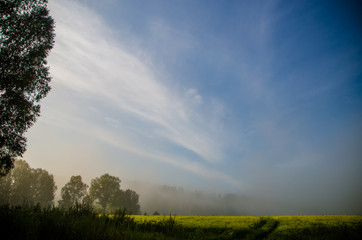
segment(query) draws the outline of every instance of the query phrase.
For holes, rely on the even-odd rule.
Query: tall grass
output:
[[[141,223],[137,222],[131,217],[125,214],[125,211],[119,211],[112,216],[96,214],[92,207],[80,205],[75,206],[68,209],[64,209],[53,207],[43,209],[38,206],[31,206],[27,205],[15,207],[7,205],[0,206],[0,230],[3,235],[2,239],[25,239],[29,240],[42,239],[96,239],[94,240],[103,239],[162,239],[166,237],[171,239],[178,234],[174,219],[170,218],[163,221],[153,222],[145,221]]]

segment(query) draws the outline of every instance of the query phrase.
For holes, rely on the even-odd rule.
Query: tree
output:
[[[53,176],[45,170],[41,169],[32,169],[26,161],[22,160],[16,160],[15,163],[15,167],[11,170],[9,174],[4,177],[0,177],[0,202],[4,204],[5,203],[16,206],[18,205],[22,205],[26,203],[31,204],[39,204],[44,207],[51,205],[53,201],[56,188]]]
[[[2,177],[0,177],[0,205],[9,204],[10,197],[11,191],[11,181],[10,174],[7,175]]]
[[[27,129],[33,125],[40,113],[40,108],[39,101],[46,96],[50,89],[49,83],[51,79],[49,75],[46,59],[54,44],[54,20],[49,16],[49,12],[47,8],[47,0],[0,0],[0,113],[0,176],[6,175],[14,165],[15,157],[22,156],[26,149],[26,138],[23,136]]]
[[[29,165],[26,161],[22,160],[18,160],[15,162],[15,166],[14,168],[10,173],[11,184],[10,189],[10,196],[9,203],[12,205],[21,205],[25,203],[29,203],[33,204],[33,196],[32,192],[33,186],[32,187],[33,178],[31,169]]]
[[[49,174],[46,170],[40,169],[33,169],[32,172],[33,176],[32,188],[33,200],[32,200],[34,204],[38,204],[38,203],[42,206],[49,206],[53,203],[55,192],[57,188],[55,185],[55,181],[54,180],[53,175]]]
[[[112,205],[113,202],[120,190],[120,184],[121,180],[117,177],[111,176],[109,174],[105,174],[98,178],[92,179],[89,191],[89,194],[91,198],[95,203],[100,205],[102,209],[103,212],[107,211],[106,210],[107,205]]]
[[[120,184],[121,180],[117,177],[111,176],[108,174],[103,174],[100,178],[96,178],[91,181],[91,185],[89,191],[89,197],[93,200],[95,204],[99,204],[102,212],[112,212],[118,209],[126,209],[127,213],[138,214],[140,213],[139,196],[136,192],[129,189],[125,191],[120,189]]]
[[[127,213],[132,214],[138,214],[140,213],[139,196],[135,191],[128,189],[126,191],[122,191],[121,189],[121,193],[120,195],[121,197],[118,202],[117,202],[114,204],[118,207],[116,208],[123,208],[127,210]]]
[[[81,176],[72,176],[70,180],[61,190],[61,199],[59,202],[60,207],[68,208],[77,204],[83,203],[87,201],[88,200],[84,198],[87,196],[87,191],[88,185],[82,182],[82,180]]]

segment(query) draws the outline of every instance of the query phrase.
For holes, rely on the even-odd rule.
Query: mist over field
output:
[[[336,198],[332,200],[316,199],[312,197],[308,198],[306,197],[299,200],[290,201],[288,196],[279,197],[275,196],[256,195],[239,193],[229,193],[205,192],[197,190],[191,190],[178,187],[156,185],[147,183],[134,182],[126,183],[123,185],[133,189],[140,194],[141,211],[150,215],[154,214],[156,211],[160,214],[169,215],[169,214],[182,216],[183,215],[220,216],[255,216],[290,215],[320,215],[357,214],[361,214],[362,210],[360,204],[356,199],[344,200],[345,197]]]
[[[91,180],[106,173],[121,178],[121,189],[131,188],[138,193],[142,212],[183,215],[269,215],[312,214],[362,214],[362,19],[360,1],[276,1],[173,1],[165,0],[145,1],[49,0],[50,15],[55,19],[55,45],[48,58],[52,90],[41,103],[41,115],[27,133],[27,150],[23,157],[33,168],[43,168],[53,175],[57,186],[56,201],[60,199],[60,190],[72,176],[81,175],[84,182],[90,185]]]

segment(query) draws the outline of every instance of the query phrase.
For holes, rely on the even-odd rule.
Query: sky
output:
[[[74,175],[81,175],[86,182],[105,173],[117,176],[123,181],[128,180],[182,187],[186,189],[210,192],[244,194],[274,199],[290,203],[298,202],[312,209],[325,208],[327,213],[362,213],[362,45],[362,29],[361,4],[356,1],[256,1],[126,0],[49,0],[50,15],[55,19],[55,45],[48,58],[53,89],[41,103],[41,115],[36,124],[27,132],[28,146],[24,157],[32,167],[44,168],[54,175],[59,190]]]

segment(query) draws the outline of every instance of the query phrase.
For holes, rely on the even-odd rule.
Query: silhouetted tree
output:
[[[112,205],[114,208],[125,209],[126,209],[127,213],[130,214],[138,214],[140,213],[139,196],[135,191],[128,189],[125,191],[120,190],[115,197],[115,198]]]
[[[32,187],[33,201],[34,204],[38,204],[38,203],[42,206],[48,206],[53,204],[53,203],[55,192],[57,188],[55,185],[55,181],[54,180],[53,175],[49,174],[46,170],[40,169],[34,169],[32,170],[33,178]]]
[[[22,160],[16,160],[15,163],[15,167],[11,170],[9,174],[4,177],[0,177],[0,183],[1,199],[0,203],[7,203],[11,205],[21,205],[26,203],[31,204],[39,204],[44,207],[52,204],[56,188],[53,176],[45,170],[41,169],[32,169],[26,161]]]
[[[81,176],[72,176],[70,180],[61,190],[61,199],[59,202],[60,207],[68,208],[77,204],[86,203],[84,204],[89,204],[91,203],[86,201],[88,201],[88,199],[84,199],[87,195],[87,191],[88,185],[82,182],[82,180]]]
[[[98,178],[96,178],[91,180],[91,183],[89,191],[89,195],[91,198],[95,203],[100,205],[103,211],[105,211],[107,206],[108,205],[112,205],[113,202],[120,190],[120,184],[121,180],[117,177],[112,176],[108,174],[105,174]]]
[[[125,208],[129,211],[129,213],[135,214],[139,214],[140,213],[139,196],[135,191],[128,189],[125,191],[124,204],[125,202],[124,207]]]
[[[15,166],[10,173],[11,184],[10,189],[10,199],[9,203],[12,205],[21,205],[27,202],[29,203],[33,203],[32,185],[33,179],[31,168],[27,162],[23,160],[18,160],[15,162]]]
[[[136,192],[129,189],[125,191],[120,189],[120,184],[121,180],[117,177],[111,176],[108,174],[103,174],[100,178],[96,178],[91,181],[91,185],[89,191],[89,197],[93,200],[95,204],[98,204],[103,212],[112,212],[118,209],[126,209],[127,213],[138,214],[140,213],[139,196]]]
[[[54,42],[54,21],[49,15],[47,7],[47,0],[1,0],[0,3],[0,176],[6,175],[13,166],[15,157],[20,156],[25,152],[26,146],[26,138],[23,136],[27,129],[33,125],[39,115],[40,111],[39,101],[46,96],[50,89],[49,83],[51,79],[49,75],[46,58],[53,46]]]

